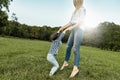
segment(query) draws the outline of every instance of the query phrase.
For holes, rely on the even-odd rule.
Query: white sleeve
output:
[[[74,25],[74,24],[79,23],[83,21],[84,21],[85,15],[86,15],[86,11],[85,8],[81,8],[78,12],[77,10],[77,13],[73,13],[71,18],[70,23]]]
[[[70,22],[73,26],[74,24],[74,23],[73,19],[75,14],[74,15],[74,11],[71,17]]]
[[[78,19],[78,23],[84,21],[85,15],[86,15],[86,11],[84,7],[80,12]]]

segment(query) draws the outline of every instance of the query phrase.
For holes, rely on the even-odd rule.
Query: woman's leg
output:
[[[75,66],[79,66],[80,58],[80,46],[83,39],[83,32],[80,28],[78,31],[77,29],[74,35],[75,36],[74,39],[73,50],[74,48],[74,64]]]
[[[68,40],[67,45],[66,54],[64,62],[60,70],[63,70],[65,66],[68,66],[68,61],[70,57],[71,53],[72,45],[73,47],[74,35],[74,31],[72,30]]]
[[[71,53],[71,52],[73,45],[74,41],[73,43],[74,39],[74,30],[73,30],[70,35],[67,43],[67,47],[66,52],[65,61],[67,61],[68,63]]]
[[[52,54],[48,54],[47,56],[47,60],[54,65],[53,66],[51,69],[50,73],[50,77],[51,76],[56,72],[59,67],[59,65],[54,55]]]
[[[74,66],[71,74],[70,77],[74,77],[79,71],[78,66],[79,66],[80,58],[80,45],[82,41],[83,37],[83,31],[79,30],[76,30],[75,34],[74,35],[74,42],[73,46],[74,50]]]

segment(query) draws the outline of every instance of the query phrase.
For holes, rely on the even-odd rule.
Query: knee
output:
[[[78,54],[76,53],[79,52],[79,48],[75,46],[73,48],[74,54]]]
[[[59,64],[55,64],[54,67],[56,67],[57,70],[59,68]]]
[[[67,44],[67,48],[72,48],[73,44],[73,43],[68,42]]]
[[[57,70],[59,68],[59,64],[57,64],[56,66]]]
[[[72,49],[72,45],[67,45],[67,49]]]
[[[50,58],[49,55],[47,55],[47,59],[49,62]]]

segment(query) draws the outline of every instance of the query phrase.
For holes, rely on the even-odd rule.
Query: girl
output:
[[[54,65],[53,66],[51,69],[49,76],[51,76],[56,72],[59,67],[59,65],[55,57],[56,57],[56,56],[58,52],[58,50],[60,46],[62,43],[61,41],[64,36],[67,29],[65,30],[60,34],[58,31],[52,38],[52,43],[49,51],[47,56],[47,60]]]

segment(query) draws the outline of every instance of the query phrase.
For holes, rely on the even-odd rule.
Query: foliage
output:
[[[0,27],[2,27],[6,26],[6,25],[8,21],[7,22],[8,17],[6,12],[4,11],[0,11]]]
[[[0,0],[0,11],[2,11],[2,8],[6,8],[7,11],[9,11],[9,6],[11,1],[14,1],[12,0]]]
[[[82,44],[84,45],[97,47],[103,49],[115,51],[120,51],[120,25],[117,25],[113,23],[105,22],[100,24],[99,25],[97,28],[94,28],[90,30],[86,30],[84,35],[84,39]],[[39,26],[29,26],[25,24],[21,24],[15,20],[11,20],[13,21],[8,21],[9,25],[5,27],[0,29],[1,31],[1,33],[0,34],[8,36],[11,36],[23,38],[36,39],[48,41],[52,41],[51,40],[52,33],[53,34],[61,27],[53,27],[47,26],[45,25],[41,27]],[[65,37],[63,38],[63,42],[67,42],[69,35],[69,33],[66,33]],[[15,19],[17,19],[16,17]]]
[[[102,36],[98,38],[101,38],[99,45],[100,45],[100,48],[110,50],[116,51],[120,51],[120,26],[119,25],[115,25],[114,23],[105,22],[105,23],[100,24],[98,28],[100,31],[100,35]]]
[[[39,26],[40,27],[36,26],[29,26],[25,24],[20,24],[20,23],[13,20],[11,21],[9,21],[9,23],[7,27],[5,27],[5,32],[1,33],[7,36],[11,36],[23,38],[36,39],[42,40],[51,41],[51,36],[55,33],[56,33],[59,28],[60,27],[55,27],[53,28],[45,25],[41,27]],[[67,33],[64,38],[63,41],[64,42],[66,42],[68,37],[68,34],[70,33]]]
[[[105,23],[98,24],[100,25],[96,28],[86,32],[84,40],[84,44],[87,45],[98,47],[102,49],[110,50],[115,51],[120,51],[120,25],[117,25],[113,23],[107,22],[103,22]]]
[[[0,34],[3,34],[5,30],[5,28],[2,28],[6,26],[7,26],[8,22],[8,16],[6,12],[6,11],[1,10],[4,8],[8,11],[9,11],[9,6],[11,1],[14,1],[12,0],[0,0]]]

